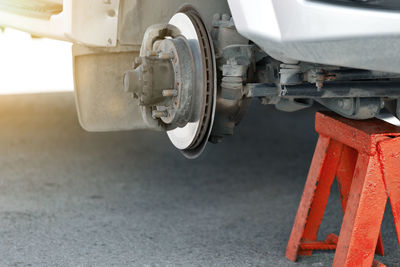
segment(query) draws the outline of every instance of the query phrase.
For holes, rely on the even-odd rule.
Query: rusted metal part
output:
[[[382,79],[396,79],[400,78],[400,75],[397,73],[381,72],[368,70],[357,69],[341,68],[337,69],[333,68],[327,68],[313,67],[301,73],[302,80],[309,83],[313,84],[317,89],[317,91],[321,91],[321,89],[325,87],[325,82],[329,82],[336,81],[362,81]]]
[[[151,127],[166,131],[173,145],[181,151],[183,155],[189,158],[196,158],[201,154],[210,136],[215,116],[217,92],[216,63],[212,40],[204,22],[195,8],[190,5],[183,5],[167,24],[152,25],[148,28],[144,36],[140,52],[140,57],[135,60],[133,69],[126,71],[124,79],[125,90],[138,98],[143,122]]]
[[[357,81],[366,80],[389,79],[396,79],[400,78],[400,76],[398,73],[380,72],[367,70],[355,69],[332,69],[330,70],[318,68],[312,68],[303,73],[303,80],[316,85],[319,92],[325,84],[325,82],[336,81]]]
[[[361,98],[380,97],[391,97],[396,98],[400,97],[400,82],[388,81],[377,81],[371,82],[334,82],[325,84],[322,90],[317,90],[313,84],[306,84],[286,85],[278,90],[277,86],[271,83],[252,83],[246,84],[247,97],[270,97],[275,96],[301,98],[346,98],[357,97]]]
[[[387,199],[390,198],[397,233],[400,240],[400,178],[395,176],[400,173],[400,128],[376,119],[365,121],[353,121],[328,112],[316,114],[316,130],[320,135],[311,165],[305,187],[285,254],[289,260],[295,261],[299,255],[311,255],[313,250],[319,250],[336,249],[333,266],[386,266],[373,259],[375,252],[380,255],[384,254],[380,230]],[[338,241],[326,240],[321,242],[315,241],[335,174],[338,182],[344,216]]]
[[[318,90],[319,91],[321,90],[324,85],[324,82],[329,81],[335,81],[337,78],[336,74],[325,70],[323,69],[311,69],[304,73],[304,80],[310,82],[310,83],[314,83]]]
[[[157,105],[166,104],[166,100],[162,93],[165,88],[173,88],[175,82],[173,65],[169,59],[162,59],[155,56],[148,56],[150,57],[137,58],[135,62],[141,62],[139,66],[135,69],[126,71],[124,75],[124,88],[125,92],[132,93],[134,98],[138,98],[141,105]]]
[[[313,85],[309,84],[301,84],[290,86],[285,86],[284,91],[280,92],[281,96],[292,97],[305,98],[309,97],[314,98],[335,98],[358,97],[362,98],[369,97],[399,97],[400,95],[399,90],[400,86],[400,82],[390,81],[361,81],[359,82],[338,82],[326,83],[322,90],[317,90]]]
[[[245,85],[244,90],[246,97],[250,98],[255,97],[262,98],[264,104],[275,104],[278,109],[286,111],[293,111],[308,107],[314,100],[341,115],[348,118],[361,120],[368,119],[378,116],[384,107],[387,97],[400,99],[400,82],[388,81],[375,81],[373,82],[338,82],[326,83],[322,90],[317,90],[314,85],[305,83],[292,85],[276,85],[272,83],[249,83]],[[310,102],[302,105],[306,100]],[[400,116],[400,111],[396,113]]]
[[[255,50],[254,45],[230,45],[219,51],[223,57],[222,62],[222,77],[218,91],[217,103],[215,119],[211,135],[210,141],[214,143],[218,143],[222,141],[222,138],[229,135],[233,135],[235,127],[241,120],[245,114],[250,101],[245,95],[246,93],[243,84],[249,80],[248,73],[249,68],[251,68]]]
[[[396,79],[400,78],[400,76],[398,73],[382,72],[368,70],[352,69],[340,69],[338,70],[330,70],[326,72],[327,76],[331,77],[330,81],[336,80],[336,81],[367,80],[388,79]]]

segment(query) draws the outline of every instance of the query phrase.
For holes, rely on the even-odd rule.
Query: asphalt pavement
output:
[[[318,252],[310,257],[301,257],[297,263],[289,262],[284,255],[286,246],[317,138],[313,128],[314,109],[293,113],[283,113],[255,102],[233,136],[224,139],[221,144],[208,146],[204,154],[197,160],[187,160],[174,149],[164,133],[143,131],[107,133],[88,133],[80,128],[76,115],[72,93],[0,96],[0,167],[0,266],[331,266],[333,252]],[[378,258],[389,266],[400,266],[400,253],[390,212],[387,208],[382,231],[387,256]],[[321,240],[332,232],[338,234],[342,217],[336,185],[334,186],[320,231]]]

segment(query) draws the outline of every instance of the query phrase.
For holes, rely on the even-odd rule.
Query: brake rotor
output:
[[[214,119],[216,104],[216,66],[214,52],[211,38],[202,19],[197,11],[192,6],[184,6],[170,19],[169,24],[175,26],[183,37],[188,41],[193,56],[195,75],[195,83],[193,95],[193,114],[189,121],[185,126],[172,129],[167,131],[168,136],[172,143],[188,158],[195,158],[199,156],[204,149],[210,135]]]

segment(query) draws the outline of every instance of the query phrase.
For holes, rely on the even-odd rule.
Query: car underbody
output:
[[[279,110],[293,112],[310,107],[316,102],[347,118],[359,120],[381,117],[383,113],[400,118],[400,2],[391,0],[371,1],[341,0],[220,0],[139,0],[135,1],[121,0],[88,1],[70,0],[0,0],[0,26],[13,27],[36,35],[73,42],[74,76],[76,101],[80,123],[87,131],[110,131],[144,129],[165,131],[174,146],[190,159],[199,156],[208,142],[219,143],[224,136],[233,135],[235,127],[245,115],[251,99],[258,98],[263,105],[273,105]]]

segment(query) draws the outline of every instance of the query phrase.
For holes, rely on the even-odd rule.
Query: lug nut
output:
[[[162,95],[165,97],[173,97],[178,95],[178,91],[175,89],[167,89],[162,91]]]
[[[155,118],[168,117],[168,112],[166,110],[162,111],[158,110],[153,110],[152,113],[152,117]]]

